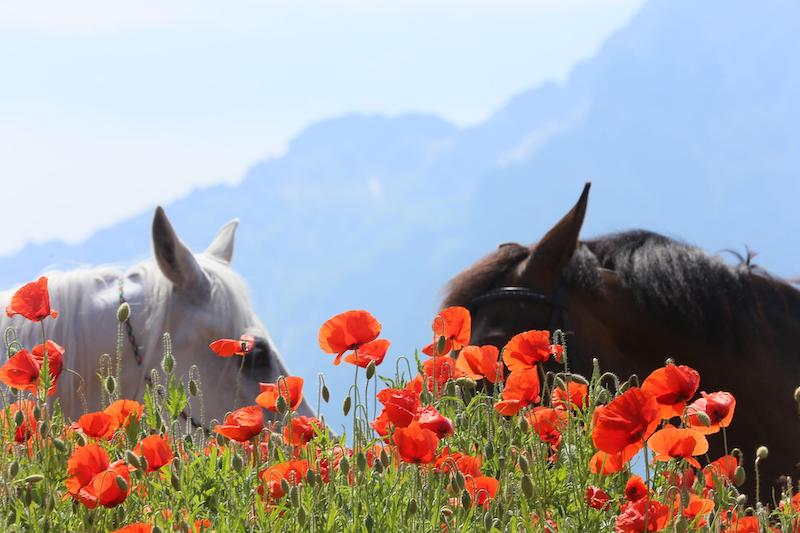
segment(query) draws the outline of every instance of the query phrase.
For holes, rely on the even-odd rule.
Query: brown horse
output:
[[[800,423],[793,391],[800,383],[800,291],[750,264],[749,257],[736,267],[729,266],[720,258],[653,232],[629,231],[580,242],[579,236],[587,206],[589,187],[588,182],[576,205],[535,245],[504,244],[453,279],[448,285],[444,305],[462,305],[472,310],[472,344],[491,344],[501,348],[513,335],[526,330],[559,328],[568,332],[569,362],[573,372],[589,375],[593,356],[598,358],[603,369],[627,376],[634,373],[643,378],[670,357],[697,370],[701,375],[700,391],[729,390],[738,400],[732,427],[728,428],[728,443],[743,450],[748,477],[743,491],[752,496],[754,484],[753,463],[757,446],[767,445],[770,457],[761,462],[762,492],[770,496],[769,485],[785,474],[796,478],[800,451]],[[722,436],[711,436],[712,452],[721,454]]]

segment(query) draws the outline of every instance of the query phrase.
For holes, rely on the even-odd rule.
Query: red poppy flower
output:
[[[222,425],[215,425],[214,431],[221,434],[230,439],[240,442],[244,442],[259,434],[263,429],[263,415],[261,407],[256,405],[241,408],[227,415]]]
[[[147,462],[147,472],[157,471],[164,466],[170,464],[173,460],[174,455],[171,447],[166,439],[160,435],[149,435],[141,440],[136,446],[133,451],[140,456],[144,456]]]
[[[337,315],[325,322],[320,329],[318,337],[319,344],[323,352],[330,354],[336,354],[333,365],[339,365],[344,353],[351,350],[357,350],[364,345],[376,339],[381,332],[381,325],[368,311],[360,310],[352,310]]]
[[[704,469],[705,487],[709,489],[714,488],[716,483],[733,484],[735,479],[735,473],[738,463],[736,457],[732,455],[726,455],[708,464]]]
[[[377,339],[363,345],[352,353],[346,356],[344,361],[353,364],[362,368],[366,368],[370,362],[374,362],[376,366],[381,364],[385,357],[387,351],[390,345],[390,341],[383,339]]]
[[[699,386],[700,376],[696,370],[684,365],[669,364],[654,371],[644,381],[641,388],[653,394],[658,402],[662,418],[670,418],[674,416],[681,416],[686,406],[686,402],[694,396]]]
[[[59,314],[55,311],[51,310],[48,288],[48,277],[42,276],[37,281],[26,284],[16,291],[12,298],[10,303],[6,308],[6,313],[10,318],[18,314],[29,320],[38,322],[49,316],[56,318]]]
[[[550,341],[550,332],[545,330],[531,330],[516,335],[507,343],[503,349],[503,361],[511,372],[525,368],[529,368],[540,362],[546,362],[549,358],[551,354],[557,354],[560,359],[561,345],[552,345]]]
[[[134,400],[120,399],[109,405],[103,412],[113,417],[116,425],[115,429],[122,427],[127,427],[132,419],[140,420],[143,413],[143,405]]]
[[[625,488],[625,493],[627,500],[634,502],[646,497],[648,494],[648,490],[642,478],[637,475],[633,475],[627,480]]]
[[[385,408],[384,408],[376,419],[371,422],[371,425],[378,434],[383,437],[387,436],[389,433],[389,424],[392,423],[389,417]]]
[[[460,352],[456,362],[456,368],[460,371],[462,375],[476,380],[485,379],[493,384],[502,379],[503,375],[498,360],[499,351],[495,346],[489,345],[483,346],[465,346]]]
[[[26,441],[35,434],[37,426],[34,411],[35,403],[30,400],[18,400],[10,404],[0,412],[0,422],[6,431],[9,427],[15,427],[14,436],[15,442],[22,443]],[[23,423],[17,427],[14,420],[18,411],[23,412]]]
[[[510,373],[506,380],[505,387],[502,393],[503,400],[496,403],[494,407],[497,412],[504,416],[512,416],[516,414],[523,408],[540,400],[540,384],[537,367],[527,367]]]
[[[283,397],[290,410],[295,411],[303,399],[302,389],[304,381],[302,377],[286,377],[275,383],[260,383],[260,393],[256,398],[256,403],[261,406],[273,412],[278,412],[277,403],[279,397]]]
[[[81,416],[77,421],[77,425],[82,431],[86,435],[92,438],[97,439],[106,440],[111,438],[119,427],[116,418],[104,412],[92,412]]]
[[[595,486],[591,485],[587,487],[585,494],[585,499],[588,505],[594,509],[605,510],[610,509],[610,497],[606,492]]]
[[[499,487],[499,481],[493,477],[483,476],[476,477],[470,476],[466,476],[465,483],[465,490],[469,492],[471,496],[472,506],[476,505],[488,508],[490,502],[494,498]]]
[[[309,463],[305,460],[291,460],[270,467],[261,471],[259,477],[264,485],[258,487],[258,492],[264,496],[274,500],[282,498],[285,494],[280,481],[285,479],[290,486],[299,485],[306,479],[309,469]]]
[[[602,451],[597,451],[590,460],[589,465],[590,472],[594,474],[609,475],[621,471],[627,463],[639,450],[634,447],[630,447],[622,452],[614,454],[610,454]]]
[[[112,531],[109,533],[152,533],[153,528],[151,524],[141,523],[134,523]]]
[[[600,450],[611,454],[618,453],[630,448],[640,449],[644,441],[655,431],[660,421],[659,408],[654,395],[636,387],[632,387],[606,405],[596,410],[592,436],[595,447]]]
[[[378,392],[377,397],[384,405],[384,411],[389,421],[398,428],[407,427],[415,417],[420,408],[419,394],[412,390],[387,388]]]
[[[316,436],[321,431],[322,425],[321,421],[314,417],[300,416],[294,416],[284,429],[283,434],[286,443],[290,445],[299,446],[304,445]]]
[[[687,411],[689,425],[694,429],[704,434],[710,434],[719,432],[721,428],[729,426],[732,420],[735,411],[736,401],[733,395],[727,392],[720,391],[708,394],[703,391],[702,397],[688,406]],[[710,421],[710,425],[706,426],[700,421],[697,415],[702,412],[706,414]]]
[[[19,351],[7,360],[0,368],[0,381],[12,388],[23,390],[27,390],[35,393],[37,388],[40,372],[39,366],[31,354],[31,353],[24,349]]]
[[[709,446],[705,436],[699,432],[688,428],[678,428],[668,425],[656,432],[648,439],[648,446],[655,452],[654,461],[668,461],[672,459],[683,459],[696,468],[700,468],[700,464],[693,456],[701,455],[707,452]]]
[[[738,516],[734,510],[731,514],[730,518],[728,518],[727,513],[721,513],[723,518],[723,526],[722,533],[761,533],[762,530],[757,516]]]
[[[219,339],[209,344],[209,347],[213,352],[222,357],[230,357],[234,355],[244,356],[252,350],[255,342],[253,335],[242,335],[239,340],[231,339]]]
[[[535,407],[527,414],[527,418],[533,430],[536,431],[542,441],[550,444],[554,448],[559,446],[561,438],[561,433],[567,424],[567,415],[565,411],[558,409],[543,407]]]
[[[130,491],[123,491],[116,481],[116,477],[122,477],[130,486],[130,478],[128,465],[121,461],[110,464],[106,451],[95,443],[90,443],[86,445],[76,448],[67,463],[67,475],[66,485],[69,493],[88,508],[95,508],[98,504],[108,507],[112,507],[124,501]]]
[[[449,448],[445,447],[436,459],[434,467],[435,472],[446,473],[452,472],[454,468],[463,474],[478,477],[482,475],[480,469],[482,461],[480,457],[467,455],[459,452],[450,452]]]
[[[47,339],[46,344],[47,349],[48,369],[51,379],[50,387],[48,390],[48,396],[55,393],[58,380],[63,368],[63,356],[65,349],[55,342]],[[34,346],[31,352],[32,356],[41,370],[43,364],[45,351],[42,344]]]
[[[430,463],[435,459],[435,455],[439,440],[435,433],[428,429],[422,428],[418,422],[413,421],[406,427],[396,429],[393,434],[393,440],[397,447],[398,452],[402,460],[409,463]]]
[[[622,507],[620,513],[616,518],[615,529],[618,533],[633,533],[654,532],[662,530],[667,524],[671,517],[671,512],[670,507],[656,500],[649,498],[643,498],[634,502],[626,502]],[[645,520],[647,523],[647,528],[645,531]]]
[[[435,391],[439,394],[443,393],[443,388],[449,380],[461,377],[462,373],[456,366],[455,360],[450,357],[432,357],[423,361],[423,371],[429,391]]]
[[[689,491],[689,503],[683,507],[683,514],[694,527],[699,528],[704,528],[707,524],[706,518],[714,509],[715,505],[713,500],[700,497]],[[677,495],[673,507],[676,512],[680,510],[681,506],[680,496]]]
[[[574,381],[570,381],[567,385],[566,390],[560,387],[554,389],[552,395],[552,405],[556,408],[565,409],[569,406],[578,409],[585,409],[588,405],[588,385]]]
[[[438,313],[432,324],[432,328],[435,336],[435,342],[422,349],[423,353],[430,356],[439,356],[448,354],[454,350],[460,350],[469,343],[471,332],[471,318],[469,312],[465,307],[453,306],[445,309]],[[444,349],[439,352],[439,344],[442,337],[444,338]]]
[[[440,439],[452,435],[454,431],[453,423],[450,419],[444,416],[433,406],[429,405],[421,409],[417,412],[416,418],[422,428],[432,430]]]

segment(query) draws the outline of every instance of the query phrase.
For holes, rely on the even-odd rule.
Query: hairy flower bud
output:
[[[376,367],[375,361],[373,360],[368,363],[365,373],[366,373],[366,379],[368,380],[370,379],[375,375]]]
[[[109,394],[113,394],[116,389],[116,381],[114,377],[112,376],[107,376],[105,380],[105,388],[108,393]]]
[[[768,448],[765,446],[760,446],[756,451],[756,455],[757,459],[762,460],[766,459],[768,456]]]
[[[15,459],[10,465],[8,470],[8,474],[11,479],[15,478],[19,471],[19,464],[18,460]]]
[[[118,475],[117,475],[115,479],[116,484],[121,491],[126,492],[129,490],[129,485],[127,481],[122,477]]]
[[[14,423],[16,428],[18,428],[24,423],[25,419],[24,413],[21,410],[17,410],[14,416]]]
[[[461,495],[461,503],[463,508],[468,509],[471,507],[472,499],[470,494],[468,490],[464,490]]]
[[[329,402],[330,398],[330,394],[329,390],[325,384],[322,385],[321,393],[322,399],[327,403]]]
[[[406,517],[410,517],[417,513],[418,507],[416,499],[412,498],[411,498],[408,502],[406,510]]]
[[[62,439],[58,438],[54,438],[52,442],[54,447],[60,452],[62,452],[62,453],[66,451],[66,445],[64,441]]]
[[[356,456],[356,465],[359,472],[363,472],[366,469],[367,465],[367,461],[366,457],[364,453],[360,451]]]
[[[522,472],[526,475],[530,473],[530,467],[529,463],[527,459],[524,455],[520,455],[518,459],[518,464]]]
[[[174,490],[179,491],[181,490],[181,486],[180,479],[173,470],[170,476],[170,482]]]
[[[746,479],[746,474],[745,469],[741,466],[737,466],[734,472],[734,482],[737,487],[743,485]]]
[[[127,321],[130,316],[130,312],[131,310],[130,306],[127,301],[119,305],[117,312],[117,318],[120,323]]]
[[[343,404],[343,408],[342,408],[344,416],[348,415],[351,408],[352,402],[351,396],[347,396],[344,401]]]
[[[188,385],[189,392],[191,396],[195,397],[197,396],[199,391],[197,383],[194,379],[190,379]]]
[[[169,353],[166,353],[162,360],[162,367],[166,374],[171,374],[174,368],[175,360],[173,356]]]
[[[707,413],[703,411],[698,411],[698,412],[694,414],[697,419],[703,426],[707,427],[711,425],[711,420]]]
[[[532,481],[529,476],[526,475],[522,477],[521,485],[523,493],[529,501],[535,497],[535,489]]]

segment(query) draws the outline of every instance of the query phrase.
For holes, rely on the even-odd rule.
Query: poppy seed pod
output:
[[[117,318],[120,323],[123,323],[127,321],[130,315],[131,310],[130,306],[127,302],[123,302],[123,303],[119,305],[117,312]]]
[[[762,460],[766,459],[768,456],[768,448],[765,446],[760,446],[756,451],[756,455],[757,459]]]

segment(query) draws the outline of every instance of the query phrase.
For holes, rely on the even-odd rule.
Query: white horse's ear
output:
[[[163,209],[159,205],[156,209],[152,226],[152,234],[154,249],[154,254],[158,265],[163,274],[177,287],[185,291],[190,291],[199,295],[206,294],[209,288],[209,281],[193,254],[189,249],[180,239],[175,232]]]
[[[227,263],[230,263],[233,255],[235,237],[235,233],[239,223],[239,219],[233,219],[222,227],[212,242],[205,251],[205,253]]]

